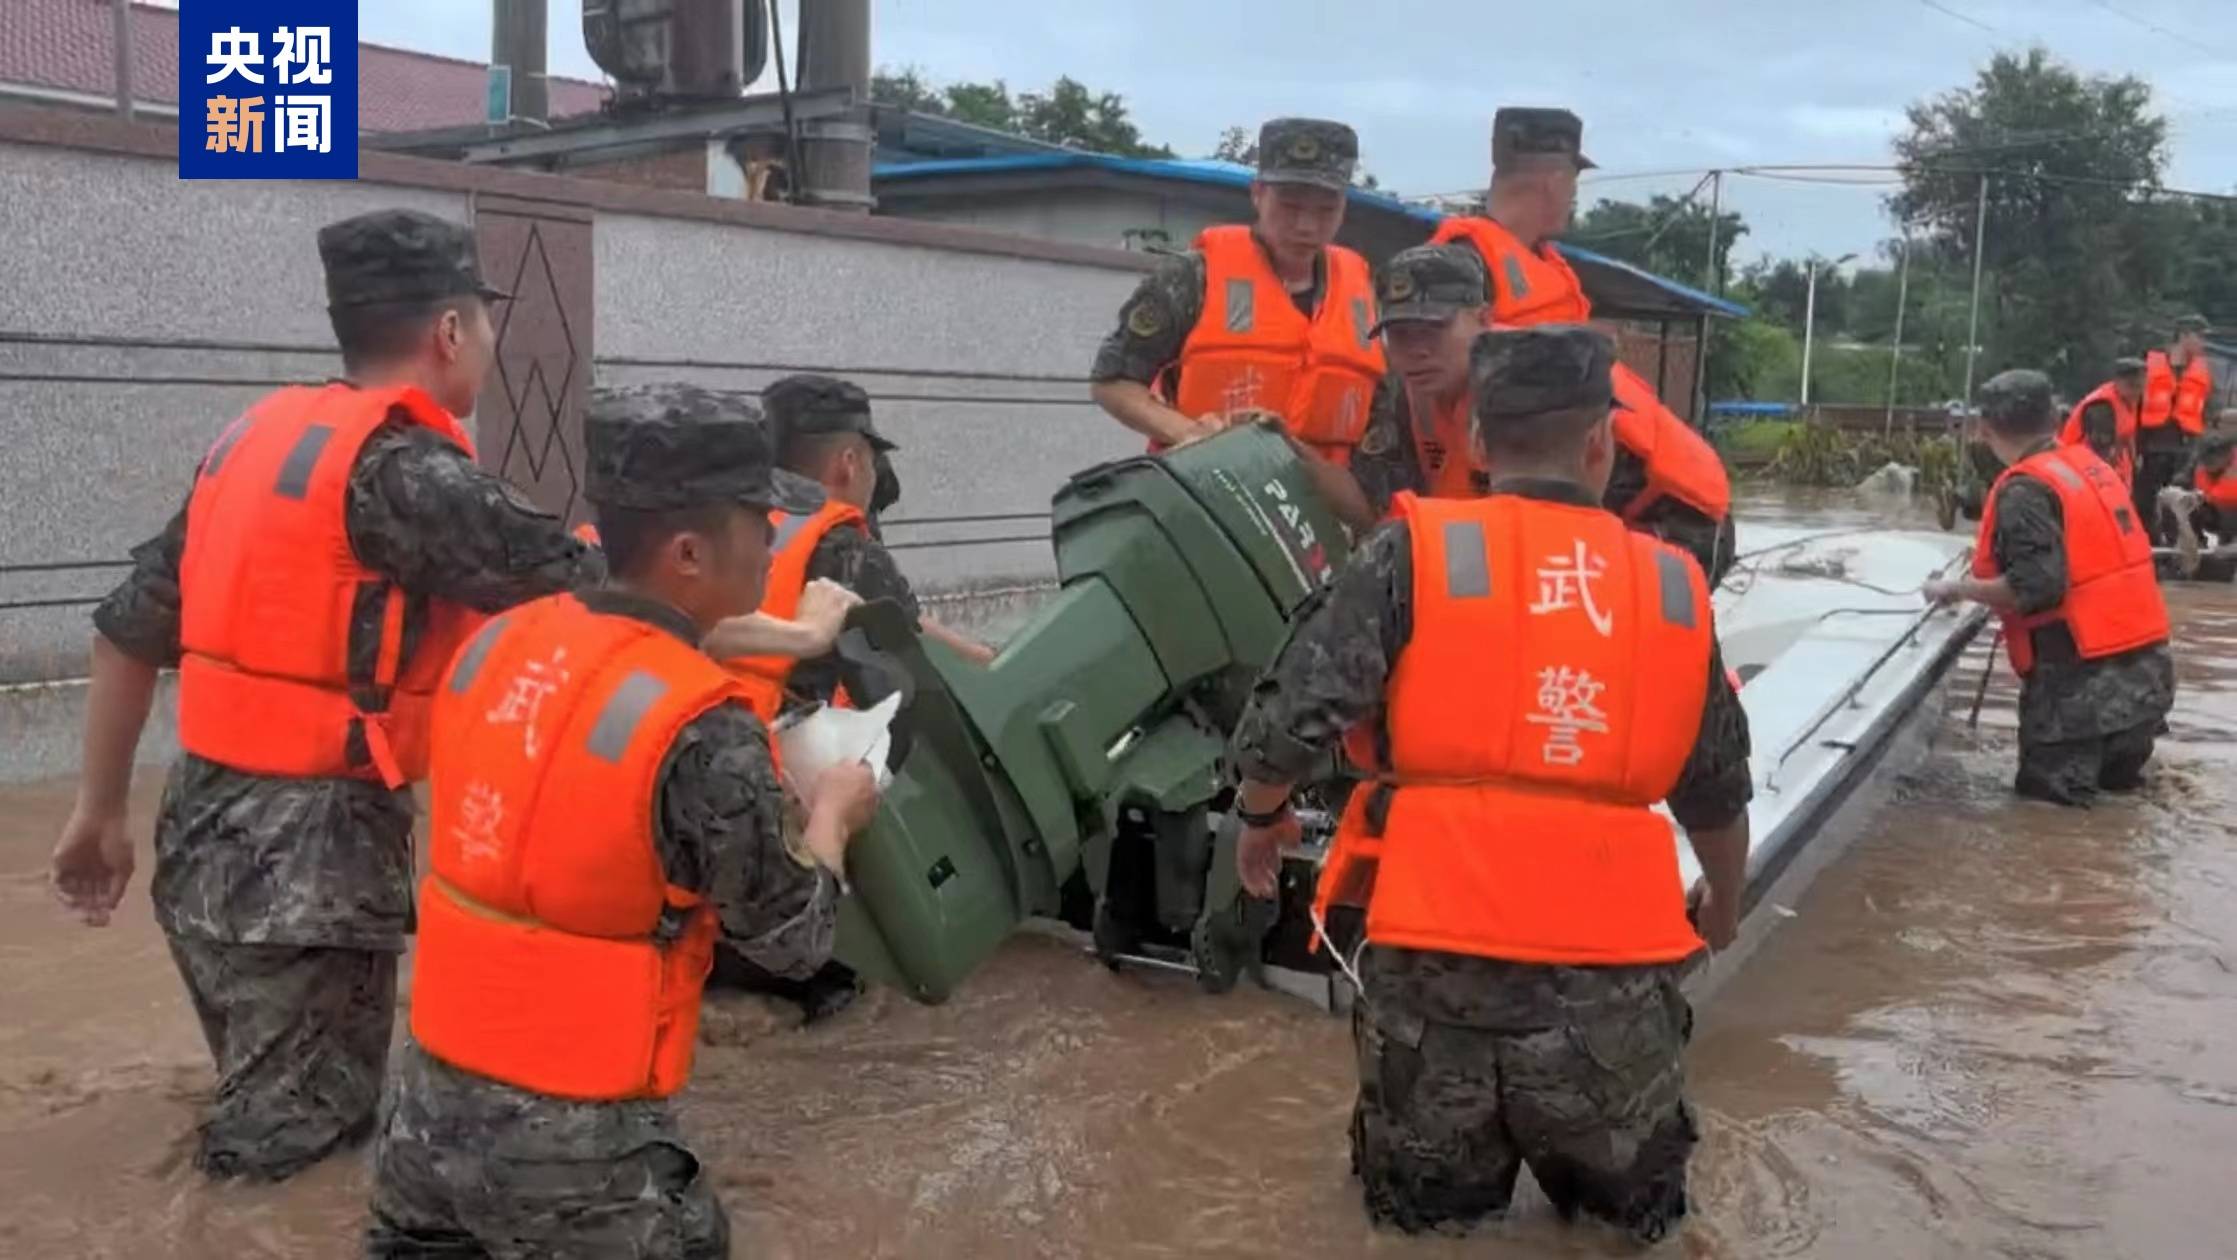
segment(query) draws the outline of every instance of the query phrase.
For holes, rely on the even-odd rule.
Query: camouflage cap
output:
[[[1566,109],[1509,107],[1498,109],[1493,120],[1492,163],[1494,170],[1519,168],[1558,158],[1566,160],[1579,170],[1593,169],[1596,165],[1581,153],[1582,121],[1577,115]]]
[[[1493,329],[1480,334],[1471,345],[1470,382],[1474,397],[1474,417],[1482,425],[1505,418],[1541,415],[1557,411],[1610,406],[1612,395],[1613,341],[1598,330],[1579,324],[1547,324],[1515,329]]]
[[[2053,386],[2046,374],[2032,369],[2011,369],[1992,377],[1980,386],[1977,397],[1980,414],[1991,423],[2003,427],[2033,427],[2047,422],[2053,416]]]
[[[1303,118],[1278,118],[1263,124],[1258,141],[1258,178],[1261,182],[1307,184],[1338,190],[1348,189],[1352,181],[1358,157],[1357,133],[1349,126],[1340,122]]]
[[[1457,313],[1483,307],[1489,302],[1488,279],[1480,254],[1469,244],[1413,246],[1389,258],[1377,278],[1376,294],[1380,317],[1370,334],[1378,334],[1391,323],[1414,321],[1440,322]]]
[[[2143,358],[2134,356],[2122,356],[2113,362],[2112,373],[2115,378],[2122,378],[2145,375],[2147,364]]]
[[[421,211],[378,210],[324,226],[316,236],[331,307],[350,307],[381,303],[429,302],[473,293],[491,301],[508,299],[510,295],[485,283],[480,275],[473,236],[467,228]]]
[[[854,432],[864,436],[875,451],[890,451],[899,448],[874,428],[869,397],[864,389],[848,381],[820,374],[800,373],[781,378],[765,387],[760,396],[780,449],[794,435]]]
[[[2178,334],[2196,333],[2202,335],[2209,334],[2212,330],[2208,320],[2202,315],[2193,313],[2178,317],[2175,322],[2175,329]]]
[[[749,395],[682,384],[592,389],[584,427],[587,466],[585,496],[592,504],[638,510],[666,510],[730,501],[797,514],[811,513],[823,505],[824,493],[814,482],[775,467],[774,443],[762,414]]]

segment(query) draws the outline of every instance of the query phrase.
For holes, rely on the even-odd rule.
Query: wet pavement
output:
[[[1965,723],[1987,636],[1969,652],[1926,717],[1914,766],[1882,777],[1855,842],[1816,879],[1704,1008],[1689,1067],[1707,1135],[1694,1164],[1696,1215],[1661,1255],[1701,1256],[2206,1258],[2234,1253],[2223,1214],[2237,1152],[2237,603],[2231,587],[2170,587],[2183,689],[2148,790],[2080,813],[2011,798],[2013,686],[1997,671],[1976,733]],[[1533,1192],[1512,1221],[1465,1242],[1404,1239],[1367,1230],[1347,1168],[1344,1127],[1353,1087],[1345,1026],[1292,1000],[1249,991],[1207,999],[1182,978],[1104,972],[1065,940],[1021,936],[944,1008],[874,994],[827,1025],[802,1032],[777,1005],[731,996],[715,1001],[685,1119],[740,1228],[739,1254],[797,1257],[1626,1255],[1609,1237],[1561,1227]],[[353,1255],[366,1183],[358,1158],[337,1159],[284,1187],[210,1186],[188,1166],[189,1131],[210,1075],[200,1037],[145,903],[145,865],[117,925],[95,932],[66,921],[43,888],[43,858],[69,802],[61,784],[0,792],[0,1257],[305,1257]],[[145,771],[135,821],[148,825],[158,775]]]

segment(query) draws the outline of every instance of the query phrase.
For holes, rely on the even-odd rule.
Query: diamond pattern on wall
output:
[[[496,362],[476,411],[483,464],[523,489],[537,505],[573,521],[581,511],[581,426],[591,358],[591,225],[587,222],[484,207],[475,216],[484,272],[514,296],[497,310]]]

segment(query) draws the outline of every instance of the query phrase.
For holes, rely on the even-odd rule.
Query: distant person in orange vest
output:
[[[2067,805],[2087,805],[2101,790],[2126,791],[2137,788],[2175,694],[2168,616],[2155,574],[2151,546],[2124,485],[2088,446],[2059,445],[2049,379],[2039,372],[2015,369],[1984,382],[1979,395],[1979,435],[2007,467],[1991,487],[1978,531],[1971,577],[1927,582],[1925,596],[1938,604],[1966,600],[1985,604],[2001,617],[2010,661],[2021,682],[2018,716],[2019,766],[2015,786],[2020,795]]]
[[[495,353],[490,305],[505,296],[482,281],[468,230],[417,211],[386,210],[324,226],[317,236],[344,379],[272,392],[228,426],[199,461],[188,503],[158,536],[133,550],[133,571],[97,609],[78,802],[53,856],[52,882],[64,903],[98,926],[117,908],[136,865],[126,814],[135,755],[162,668],[177,666],[181,756],[167,783],[155,828],[152,902],[218,1070],[214,1101],[200,1127],[195,1164],[209,1175],[281,1179],[370,1134],[392,1032],[399,956],[414,925],[411,785],[426,770],[428,709],[438,673],[481,615],[600,577],[604,565],[515,489],[478,467],[465,425]]]
[[[2097,387],[2073,408],[2060,432],[2059,441],[2065,445],[2085,444],[2111,467],[2126,486],[2133,486],[2136,473],[2136,438],[2146,372],[2144,360],[2126,356],[2115,361],[2113,377]]]
[[[2196,443],[2206,428],[2206,410],[2215,388],[2205,350],[2208,323],[2202,316],[2192,315],[2177,319],[2172,347],[2147,352],[2143,397],[2139,416],[2138,473],[2135,479],[2133,501],[2156,541],[2162,541],[2157,503],[2160,489],[2178,482],[2183,470],[2191,464]]]
[[[2191,486],[2201,497],[2190,518],[2194,529],[2213,535],[2222,547],[2237,541],[2237,466],[2233,466],[2233,455],[2237,455],[2237,424],[2232,423],[2232,413],[2225,413],[2219,430],[2205,436],[2200,444],[2198,459],[2192,471]]]
[[[489,622],[456,657],[436,696],[427,873],[410,1024],[375,1156],[368,1254],[711,1258],[729,1255],[728,1220],[668,1101],[691,1075],[704,982],[719,938],[780,974],[809,974],[832,950],[844,853],[877,808],[871,769],[837,767],[807,786],[803,827],[790,831],[769,742],[738,681],[698,646],[713,627],[758,606],[769,561],[770,512],[813,513],[822,495],[774,466],[769,434],[750,402],[682,385],[594,392],[586,428],[587,486],[614,575],[609,585],[536,601]]]
[[[1684,959],[1735,939],[1743,887],[1751,782],[1747,726],[1723,667],[1700,567],[1675,547],[1632,530],[1598,504],[1616,455],[1610,421],[1612,344],[1594,329],[1565,326],[1483,333],[1475,344],[1472,380],[1478,442],[1495,473],[1486,498],[1398,498],[1394,518],[1371,531],[1261,681],[1234,737],[1241,883],[1255,897],[1273,896],[1282,849],[1300,835],[1289,794],[1340,737],[1370,777],[1351,796],[1321,878],[1315,914],[1365,907],[1353,1028],[1361,1083],[1350,1132],[1369,1217],[1411,1232],[1468,1228],[1505,1214],[1523,1164],[1566,1217],[1584,1212],[1651,1242],[1672,1230],[1687,1211],[1686,1168],[1699,1128],[1683,1091],[1682,1057],[1692,1017],[1677,984]],[[1689,914],[1672,826],[1653,807],[1665,800],[1699,856],[1706,880]]]
[[[1118,327],[1103,341],[1090,372],[1095,401],[1122,424],[1148,438],[1154,451],[1217,431],[1239,416],[1278,413],[1292,438],[1340,467],[1364,430],[1371,396],[1383,372],[1382,353],[1371,334],[1375,319],[1368,264],[1357,253],[1335,244],[1359,154],[1356,133],[1343,123],[1288,117],[1265,123],[1259,135],[1252,224],[1214,227],[1201,232],[1187,253],[1163,261],[1121,309]]]
[[[1432,237],[1433,243],[1466,242],[1485,259],[1491,290],[1489,322],[1497,327],[1586,322],[1593,312],[1580,280],[1554,244],[1574,219],[1579,172],[1595,167],[1581,152],[1582,121],[1568,110],[1511,107],[1498,110],[1493,120],[1492,171],[1484,216],[1445,218]],[[1619,454],[1603,502],[1627,521],[1693,553],[1714,585],[1728,571],[1734,552],[1729,474],[1712,446],[1662,402],[1652,385],[1620,360],[1613,369],[1614,422]]]

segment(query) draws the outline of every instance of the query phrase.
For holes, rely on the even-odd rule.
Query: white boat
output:
[[[1928,578],[1959,576],[1970,562],[1970,540],[1957,534],[1861,528],[1832,531],[1742,525],[1738,563],[1714,598],[1724,663],[1742,679],[1740,698],[1749,718],[1753,780],[1743,942],[1760,941],[1768,907],[1792,900],[1837,850],[1848,829],[1828,826],[1883,762],[1907,722],[1934,691],[1988,616],[1977,604],[1931,609],[1918,592]],[[1268,966],[1268,984],[1319,1004],[1341,1008],[1350,994],[1325,971]],[[1690,846],[1673,823],[1684,883],[1691,889],[1701,874]],[[1713,968],[1696,973],[1696,982],[1733,971],[1745,951],[1727,951]],[[1320,856],[1316,845],[1293,856],[1306,861]]]
[[[1750,723],[1754,788],[1746,906],[1750,911],[1800,862],[1803,876],[1780,886],[1780,896],[1792,897],[1830,854],[1813,853],[1829,820],[1881,763],[1900,728],[1933,691],[1988,616],[1978,604],[1929,609],[1918,592],[1927,578],[1960,576],[1970,561],[1970,539],[1956,534],[1862,529],[1829,532],[1741,525],[1740,560],[1715,599],[1724,661],[1743,680],[1740,695]],[[1682,868],[1689,887],[1700,873],[1689,845],[1679,840]]]

